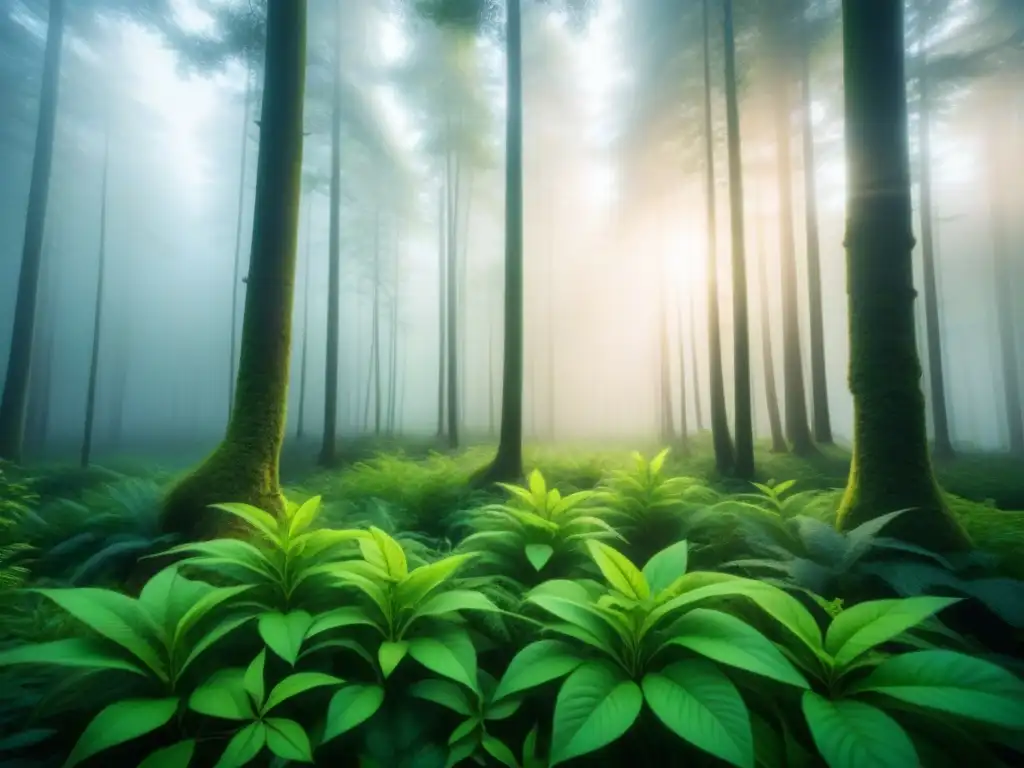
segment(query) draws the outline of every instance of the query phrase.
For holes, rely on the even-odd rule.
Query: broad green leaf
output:
[[[672,637],[666,643],[684,647],[715,661],[775,680],[805,689],[809,687],[805,679],[770,640],[740,619],[716,610],[697,608],[684,615],[671,626]]]
[[[318,515],[321,502],[321,496],[314,496],[306,501],[294,512],[289,521],[289,537],[293,538],[304,531],[311,525]]]
[[[474,734],[478,736],[482,723],[479,717],[473,716],[459,724],[449,737],[448,743],[452,745],[462,741]]]
[[[289,699],[315,688],[342,684],[344,681],[334,676],[318,672],[298,672],[287,677],[277,684],[270,692],[262,709],[264,715],[280,704]]]
[[[552,546],[548,544],[536,543],[531,544],[527,544],[525,548],[525,555],[532,566],[536,571],[540,572],[554,554],[554,550]]]
[[[305,636],[307,640],[325,632],[342,627],[357,625],[376,626],[375,622],[367,615],[365,610],[358,606],[347,606],[328,611],[315,616]]]
[[[255,615],[251,615],[227,620],[205,633],[195,644],[177,671],[178,679],[190,665],[204,652],[236,629],[252,620]]]
[[[359,539],[359,545],[364,558],[370,564],[384,571],[392,580],[399,581],[409,575],[406,557],[401,545],[381,529],[371,526],[370,531],[371,537]]]
[[[481,742],[483,749],[499,763],[510,768],[519,768],[519,764],[512,750],[500,740],[492,735],[484,732]]]
[[[139,764],[138,768],[188,768],[194,752],[196,743],[194,739],[188,739],[154,751]]]
[[[344,686],[333,695],[328,707],[323,735],[319,743],[324,743],[349,731],[367,720],[378,711],[384,700],[385,690],[379,685],[360,685]]]
[[[464,716],[474,715],[474,702],[465,688],[449,680],[427,679],[415,683],[409,690],[409,694],[415,697],[436,703]]]
[[[1024,730],[1024,682],[1005,669],[984,660],[952,651],[928,650],[892,656],[875,668],[868,676],[853,687],[853,691],[883,694],[917,706],[940,711],[1010,729]]]
[[[313,763],[312,749],[308,735],[299,723],[289,719],[271,717],[265,720],[266,730],[266,743],[271,752],[284,760]]]
[[[366,530],[349,530],[321,529],[303,533],[295,537],[291,543],[291,550],[301,553],[303,558],[313,558],[338,545],[368,538],[369,534]]]
[[[633,725],[640,713],[643,702],[643,695],[638,685],[625,677],[617,668],[599,663],[589,663],[576,669],[563,683],[556,700],[554,715],[550,764],[552,768],[573,758],[596,751],[618,739]]]
[[[64,764],[64,768],[71,768],[92,756],[112,747],[120,745],[156,730],[169,722],[179,708],[179,698],[141,699],[120,701],[106,707],[90,721]]]
[[[164,554],[190,554],[195,556],[178,564],[183,565],[190,562],[200,566],[205,561],[214,564],[224,564],[231,563],[265,580],[279,580],[281,575],[260,549],[248,542],[238,539],[217,539],[203,542],[183,544],[171,548]]]
[[[395,642],[385,641],[381,643],[378,652],[378,659],[383,676],[387,678],[404,658],[409,650],[409,643],[405,641],[399,641]]]
[[[416,610],[413,616],[417,618],[427,616],[441,616],[455,612],[467,610],[488,611],[496,611],[500,610],[493,602],[482,593],[468,590],[454,590],[436,594]]]
[[[96,642],[78,638],[72,638],[41,643],[17,646],[0,653],[0,667],[18,664],[50,664],[60,666],[127,671],[145,677],[149,677],[149,672],[143,668],[119,658],[103,648]]]
[[[830,768],[905,768],[920,764],[913,744],[907,734],[896,721],[883,711],[863,702],[850,699],[829,700],[811,691],[803,694],[802,705],[804,714],[816,746]]]
[[[478,691],[476,651],[470,638],[465,632],[454,632],[438,637],[422,637],[409,640],[409,654],[418,662],[431,671],[465,685],[471,690]]]
[[[269,648],[285,661],[294,666],[300,652],[302,643],[313,622],[312,615],[302,610],[283,614],[276,612],[262,614],[259,619],[259,631],[260,635]]]
[[[252,589],[252,585],[240,585],[240,586],[216,588],[206,593],[188,609],[177,624],[173,631],[173,645],[177,646],[182,643],[187,633],[219,606],[237,595]]]
[[[530,493],[528,489],[516,485],[505,483],[496,483],[496,485],[515,497],[521,500],[531,507],[534,505],[534,496]]]
[[[476,752],[480,742],[479,733],[474,733],[460,741],[449,745],[449,751],[448,758],[445,764],[445,768],[456,768],[465,764]]]
[[[265,535],[271,542],[279,542],[279,529],[277,519],[269,513],[251,505],[240,503],[224,503],[209,505],[213,508],[223,511],[244,521]]]
[[[547,492],[545,480],[542,474],[538,469],[533,469],[528,478],[528,482],[529,488],[533,497],[534,506],[539,509],[542,508],[546,500]]]
[[[265,671],[266,649],[262,649],[246,669],[243,678],[243,686],[253,702],[253,706],[257,708],[261,707],[264,701],[266,693],[265,686]]]
[[[516,713],[520,708],[522,704],[522,699],[518,698],[506,698],[500,701],[488,703],[485,708],[484,719],[490,721],[496,721],[506,719]]]
[[[650,596],[650,588],[643,575],[630,560],[613,548],[596,540],[588,540],[587,545],[590,555],[610,585],[619,592],[634,600],[647,600]]]
[[[578,627],[594,637],[601,643],[603,648],[613,648],[616,641],[616,636],[620,636],[620,630],[607,615],[598,611],[596,607],[548,595],[538,595],[529,597],[529,601],[555,616]]]
[[[748,709],[738,691],[728,677],[715,666],[703,660],[687,660],[670,665],[659,672],[646,674],[642,681],[644,697],[658,718],[678,736],[721,760],[740,768],[753,768],[755,763],[753,738]]]
[[[678,579],[686,574],[688,561],[688,550],[689,546],[687,540],[682,540],[665,548],[653,555],[643,567],[642,572],[652,592],[657,595],[674,583]]]
[[[433,563],[419,567],[411,571],[408,575],[399,585],[397,589],[397,598],[401,605],[415,606],[438,586],[452,576],[457,569],[477,555],[473,553],[464,553],[447,557]]]
[[[233,736],[214,768],[239,768],[245,766],[257,756],[266,744],[267,736],[267,726],[261,721],[256,721],[243,728]]]
[[[225,669],[216,673],[205,683],[196,689],[190,696],[188,705],[191,710],[207,716],[235,720],[250,720],[256,717],[256,710],[245,686],[246,671],[239,669]]]
[[[661,473],[665,461],[671,449],[668,447],[659,452],[650,462],[649,469],[651,476],[657,475]]]
[[[541,685],[569,674],[583,663],[583,658],[569,644],[556,640],[539,640],[523,648],[510,662],[492,697],[494,701]]]
[[[844,610],[832,620],[826,635],[825,648],[834,658],[836,666],[843,668],[863,653],[905,632],[946,607],[960,601],[958,598],[931,597],[911,597],[907,598],[864,602]]]

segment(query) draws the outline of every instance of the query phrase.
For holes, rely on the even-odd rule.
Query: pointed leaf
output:
[[[415,683],[409,690],[410,695],[438,704],[467,717],[473,715],[475,710],[474,702],[465,688],[449,680],[427,679]]]
[[[397,597],[401,605],[415,606],[437,587],[453,575],[455,571],[467,562],[476,557],[475,553],[468,553],[449,556],[436,562],[416,568],[400,583],[397,589]]]
[[[409,575],[406,556],[400,544],[382,530],[372,526],[369,530],[372,538],[364,538],[359,540],[359,545],[364,558],[370,564],[384,571],[392,580],[400,581]]]
[[[566,676],[582,664],[584,659],[569,644],[556,640],[539,640],[523,648],[510,662],[492,697],[494,701],[544,684]]]
[[[334,694],[328,707],[321,744],[326,742],[349,731],[367,720],[377,712],[384,701],[385,691],[380,685],[349,685],[341,689]]]
[[[321,496],[314,496],[303,503],[294,513],[291,517],[289,523],[289,536],[293,538],[307,529],[313,522],[316,518],[319,512],[321,503]]]
[[[405,641],[385,641],[381,643],[378,652],[378,659],[384,678],[388,678],[401,661],[405,658],[409,650],[409,643]]]
[[[169,722],[178,709],[179,699],[175,697],[157,700],[145,699],[119,701],[106,707],[90,721],[64,764],[64,768],[71,768],[92,756],[112,747],[125,743],[156,730]]]
[[[100,669],[121,670],[145,677],[149,677],[149,672],[142,667],[119,658],[100,646],[98,642],[76,638],[17,646],[0,652],[0,667],[18,664],[50,664],[60,666]]]
[[[256,721],[242,729],[230,740],[224,752],[214,768],[240,768],[251,762],[260,752],[266,743],[267,737],[267,726],[261,721]]]
[[[896,721],[883,711],[863,702],[850,699],[831,701],[811,691],[806,691],[802,701],[803,711],[816,746],[821,755],[831,768],[903,768],[920,764],[913,744],[907,734]]]
[[[262,709],[264,715],[280,704],[289,699],[315,688],[342,684],[344,681],[332,675],[316,672],[298,672],[287,677],[276,685],[270,692]]]
[[[313,761],[312,749],[308,735],[299,723],[289,719],[271,717],[265,720],[266,728],[266,744],[272,753],[285,760],[312,763]]]
[[[210,679],[191,694],[188,704],[189,709],[204,715],[233,720],[248,720],[256,718],[256,710],[245,686],[246,671],[239,669],[224,669],[213,675]]]
[[[259,619],[259,629],[260,635],[269,648],[293,667],[299,654],[303,640],[313,623],[313,617],[305,611],[294,611],[287,614],[283,614],[276,612],[262,614]]]
[[[540,572],[554,554],[554,550],[552,546],[548,544],[535,543],[526,545],[525,552],[527,558],[536,571]]]
[[[487,733],[484,733],[481,742],[484,750],[502,765],[512,768],[519,768],[515,755],[510,748],[497,738]]]
[[[262,706],[266,695],[265,684],[265,671],[266,649],[263,649],[246,669],[243,678],[243,687],[251,698],[254,707],[258,708]]]
[[[225,512],[244,521],[263,534],[273,542],[279,541],[279,531],[278,522],[274,516],[265,511],[248,504],[237,503],[210,504],[211,507]]]
[[[314,617],[311,625],[305,635],[306,641],[320,634],[338,628],[357,625],[377,626],[375,622],[369,617],[364,609],[358,606],[346,606],[319,614]]]
[[[929,597],[912,597],[908,598],[864,602],[844,610],[832,620],[826,635],[825,648],[834,657],[836,665],[841,668],[849,664],[863,653],[893,638],[914,627],[944,608],[961,601],[957,598]]]
[[[642,572],[652,592],[657,595],[674,583],[678,579],[686,574],[688,561],[688,552],[689,544],[685,539],[663,549],[653,555],[643,567]]]
[[[493,602],[482,593],[468,590],[454,590],[440,593],[431,598],[415,611],[414,617],[435,616],[442,616],[459,611],[471,610],[480,611],[496,611],[500,610]]]
[[[613,548],[596,540],[588,540],[587,545],[590,555],[610,585],[619,592],[634,600],[647,600],[650,596],[650,588],[643,575],[630,560]]]
[[[409,654],[418,662],[428,669],[442,676],[463,684],[473,691],[478,691],[476,652],[472,642],[466,632],[454,632],[440,637],[420,637],[409,641]]]
[[[188,739],[158,750],[154,751],[139,764],[138,768],[188,768],[194,752],[196,743],[194,739]]]

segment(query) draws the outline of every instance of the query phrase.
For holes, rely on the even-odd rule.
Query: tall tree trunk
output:
[[[446,309],[447,333],[447,435],[449,448],[456,450],[459,446],[459,418],[458,323],[459,318],[458,301],[459,274],[458,267],[458,231],[461,184],[461,161],[457,152],[449,158],[449,207],[447,251],[447,305]]]
[[[805,221],[811,372],[813,440],[820,444],[829,444],[833,443],[828,396],[824,334],[816,176],[816,167],[812,110],[809,25],[805,8],[800,43],[801,76],[803,163],[805,199]]]
[[[493,316],[490,317],[488,329],[488,436],[493,438],[496,434],[496,408],[494,344],[494,327]]]
[[[54,135],[59,93],[61,52],[64,28],[65,0],[50,0],[37,128],[20,273],[5,384],[0,405],[0,458],[15,462],[20,461],[24,431],[36,314],[37,295],[53,155]]]
[[[80,466],[85,468],[89,467],[92,449],[101,338],[104,289],[106,266],[106,243],[110,149],[109,106],[105,128],[101,196],[97,279],[94,308],[93,331],[87,389],[84,428],[80,454]]]
[[[546,429],[549,440],[554,441],[556,433],[556,370],[555,347],[555,326],[556,320],[554,294],[554,263],[556,256],[556,250],[554,240],[554,228],[549,218],[549,233],[550,241],[547,262],[547,277],[545,293],[546,301],[546,329],[547,385],[546,389],[547,399],[547,420]]]
[[[738,478],[751,479],[754,474],[753,427],[751,395],[746,266],[745,257],[742,161],[736,73],[732,0],[724,0],[724,19],[725,77],[727,117],[732,254],[734,356],[735,440],[734,472]]]
[[[391,333],[390,346],[388,408],[387,423],[387,432],[389,436],[394,435],[396,427],[397,366],[398,362],[399,328],[400,246],[400,240],[396,222],[394,250],[394,264],[392,306],[390,329]]]
[[[234,406],[236,371],[236,365],[238,357],[237,342],[238,318],[238,297],[242,282],[241,267],[241,252],[244,211],[245,188],[249,138],[249,126],[253,92],[251,63],[247,52],[245,59],[246,85],[245,91],[241,137],[241,149],[236,218],[235,248],[233,264],[229,354],[228,411],[229,418]]]
[[[680,448],[683,455],[689,455],[689,432],[687,410],[686,362],[681,292],[678,293],[676,305],[676,321],[678,332],[677,350],[679,367],[680,419]]]
[[[843,0],[843,28],[847,166],[849,170],[846,238],[849,305],[850,359],[849,381],[854,403],[854,444],[850,475],[837,520],[840,529],[849,530],[866,521],[897,510],[909,510],[886,527],[886,535],[908,539],[939,552],[969,547],[968,539],[945,504],[933,474],[927,442],[924,401],[920,385],[921,369],[915,342],[914,299],[912,259],[913,244],[904,55],[903,4]]]
[[[522,477],[523,357],[523,185],[522,162],[522,73],[520,0],[507,0],[507,81],[506,150],[505,241],[504,330],[501,424],[498,450],[494,461],[474,479],[487,485],[497,481],[512,482]]]
[[[31,365],[24,446],[27,453],[34,457],[41,456],[45,448],[45,428],[48,417],[52,384],[52,372],[56,306],[55,278],[59,271],[55,268],[52,248],[47,237],[43,247],[38,301],[36,309],[35,331],[41,339],[41,355],[34,354]]]
[[[381,293],[381,248],[380,244],[381,222],[379,207],[375,214],[374,263],[374,282],[372,323],[373,343],[374,412],[374,435],[380,437],[382,430],[382,404],[381,351],[381,326],[380,315]]]
[[[458,208],[460,212],[461,223],[456,240],[458,244],[457,264],[458,284],[457,319],[457,337],[459,341],[459,354],[458,358],[459,380],[458,392],[465,397],[469,390],[467,383],[469,369],[468,364],[469,336],[467,329],[469,324],[468,305],[468,278],[469,244],[474,178],[471,166],[467,165],[464,185],[460,177],[459,203]],[[466,408],[462,406],[458,409],[460,432],[465,428]]]
[[[438,217],[439,239],[438,264],[439,286],[438,294],[439,298],[438,312],[439,326],[437,424],[437,437],[442,437],[445,431],[446,353],[447,324],[446,319],[448,282],[446,272],[448,197],[446,180],[443,180],[439,189],[439,210]]]
[[[692,386],[694,397],[696,424],[697,433],[704,432],[702,403],[698,359],[696,318],[694,297],[691,293],[689,304],[689,311],[691,351]]]
[[[300,440],[304,437],[306,392],[307,391],[308,351],[309,329],[309,300],[312,253],[312,219],[313,199],[311,194],[307,203],[306,242],[306,249],[304,269],[303,308],[303,328],[300,357],[300,374],[296,437]]]
[[[930,134],[930,94],[927,56],[922,50],[919,75],[919,115],[918,119],[920,216],[921,220],[921,251],[923,267],[923,286],[928,365],[931,396],[930,400],[934,433],[934,450],[936,457],[949,458],[954,455],[950,432],[946,400],[942,345],[940,328],[933,223]],[[923,19],[922,38],[925,34],[929,24]]]
[[[372,395],[373,375],[374,367],[373,363],[376,353],[376,335],[371,331],[371,338],[370,345],[368,349],[366,382],[363,413],[361,430],[364,434],[369,432],[370,424],[370,407]]]
[[[787,453],[788,448],[783,431],[775,376],[773,350],[771,338],[771,323],[769,305],[770,290],[767,275],[767,257],[763,233],[763,218],[759,211],[756,231],[758,252],[760,322],[761,326],[762,350],[766,399],[773,453]]]
[[[278,516],[284,513],[284,501],[280,491],[279,460],[284,434],[289,368],[303,146],[303,114],[306,62],[307,0],[268,0],[265,80],[257,174],[251,262],[244,313],[235,404],[224,440],[206,461],[172,490],[165,502],[162,527],[167,532],[178,532],[191,539],[223,534],[228,521],[208,505],[228,500],[252,504]]]
[[[791,126],[792,108],[789,59],[791,46],[790,21],[773,13],[773,39],[775,43],[773,80],[774,92],[773,105],[778,183],[781,285],[783,328],[783,360],[786,437],[796,455],[806,455],[814,450],[808,421],[800,337],[792,190]]]
[[[321,466],[330,467],[335,463],[337,458],[337,412],[338,398],[340,315],[340,219],[341,197],[341,163],[342,85],[341,53],[343,42],[343,27],[341,23],[340,5],[337,12],[332,107],[330,206],[329,233],[328,289],[324,409],[324,429],[319,462]]]
[[[668,316],[664,292],[664,281],[659,281],[658,322],[659,393],[661,408],[661,438],[664,443],[672,443],[675,439],[675,424],[673,412],[670,358],[670,344],[668,330]]]
[[[709,368],[709,392],[711,415],[711,426],[717,472],[724,474],[732,470],[735,460],[733,443],[729,430],[726,406],[722,360],[718,283],[716,203],[713,118],[711,102],[710,29],[709,0],[703,0],[704,131],[705,135],[705,171],[708,244],[707,267]]]

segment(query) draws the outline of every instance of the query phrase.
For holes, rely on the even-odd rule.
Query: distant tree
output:
[[[904,15],[902,2],[865,3],[860,0],[843,0],[843,19],[846,140],[849,179],[846,238],[849,304],[850,359],[849,380],[854,402],[854,444],[850,474],[837,521],[842,530],[851,530],[866,521],[896,510],[911,510],[886,527],[890,534],[940,551],[969,547],[968,538],[947,506],[933,474],[927,441],[924,401],[920,385],[921,369],[915,340],[914,297],[911,254],[913,245],[904,53]]]

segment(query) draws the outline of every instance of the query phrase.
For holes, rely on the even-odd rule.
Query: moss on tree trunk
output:
[[[913,246],[904,69],[903,6],[898,3],[871,3],[843,1],[846,136],[849,188],[846,240],[848,277],[850,352],[849,382],[854,401],[854,450],[848,483],[839,513],[839,528],[850,529],[868,520],[896,510],[913,509],[888,527],[886,533],[941,551],[963,549],[970,543],[945,503],[933,473],[927,444],[924,400],[920,384],[921,368],[915,341],[914,298],[911,255]]]
[[[224,516],[208,508],[210,504],[229,501],[249,503],[276,514],[283,510],[278,467],[279,455],[284,436],[302,161],[306,36],[306,0],[269,0],[265,84],[261,126],[251,264],[246,297],[235,402],[225,438],[209,458],[173,488],[164,502],[162,529],[194,539],[219,535],[227,531]]]

